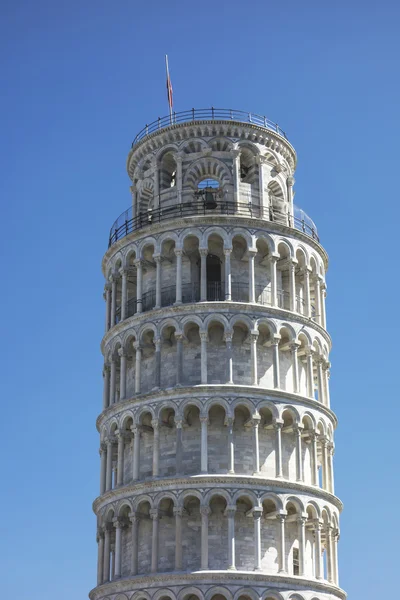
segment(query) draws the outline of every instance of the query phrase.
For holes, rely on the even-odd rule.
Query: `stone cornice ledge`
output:
[[[233,301],[223,301],[219,302],[205,302],[187,303],[174,306],[165,307],[144,312],[121,321],[106,332],[101,341],[101,349],[104,353],[104,347],[114,336],[119,335],[133,327],[140,327],[146,321],[152,321],[192,314],[199,316],[203,314],[207,316],[212,312],[220,312],[234,316],[240,313],[248,315],[250,318],[269,317],[286,321],[291,323],[307,325],[314,329],[323,336],[331,348],[332,346],[332,340],[328,331],[311,319],[300,314],[284,309],[278,307],[266,306],[256,303],[241,303]]]
[[[319,488],[288,480],[265,478],[260,475],[253,476],[233,474],[204,474],[197,475],[161,478],[139,481],[113,489],[96,498],[93,503],[93,509],[96,514],[104,506],[116,501],[142,493],[174,491],[198,488],[204,485],[242,488],[254,491],[258,488],[269,488],[260,490],[260,495],[271,490],[277,493],[285,493],[290,492],[303,493],[312,497],[318,497],[332,504],[341,512],[343,508],[342,502],[333,494]]]
[[[201,385],[178,387],[157,390],[153,390],[118,402],[105,409],[96,419],[96,428],[100,432],[102,424],[110,418],[136,406],[140,406],[147,405],[154,402],[160,403],[166,400],[178,400],[195,397],[199,399],[203,397],[208,398],[245,398],[250,399],[254,398],[257,401],[267,400],[273,402],[293,403],[295,405],[305,406],[319,411],[331,419],[335,429],[337,426],[337,418],[334,412],[317,401],[297,394],[284,391],[252,386],[244,386],[225,384],[214,384]]]
[[[172,572],[124,578],[107,583],[92,589],[89,594],[90,600],[98,600],[108,595],[146,589],[151,588],[154,593],[161,587],[170,586],[214,585],[224,583],[240,587],[252,585],[273,591],[274,587],[281,591],[299,592],[309,590],[320,592],[345,600],[347,596],[342,589],[326,582],[311,579],[281,575],[271,575],[248,571],[198,571],[190,573]]]
[[[129,245],[137,240],[168,231],[173,227],[177,228],[197,225],[201,222],[207,225],[213,225],[232,226],[232,224],[241,225],[252,229],[258,228],[268,232],[281,234],[285,236],[299,239],[303,242],[307,243],[320,253],[323,258],[326,270],[328,265],[328,254],[321,244],[308,235],[297,229],[268,220],[255,217],[249,217],[237,214],[223,216],[219,215],[208,216],[199,214],[188,217],[171,217],[170,220],[152,224],[130,233],[113,244],[106,252],[103,257],[102,264],[103,275],[105,274],[107,263],[111,256],[121,250],[125,245]]]

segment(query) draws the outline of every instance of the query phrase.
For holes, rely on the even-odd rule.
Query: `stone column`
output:
[[[104,534],[104,553],[103,576],[103,582],[107,582],[110,581],[110,561],[111,539],[111,530],[112,524],[108,522],[105,527]]]
[[[233,425],[234,421],[232,417],[227,417],[225,421],[225,425],[227,426],[228,430],[228,473],[233,475],[234,471],[234,446]]]
[[[154,431],[153,438],[153,462],[152,467],[153,473],[153,477],[158,477],[159,473],[159,421],[154,418],[151,422]]]
[[[313,359],[313,354],[310,348],[306,348],[307,371],[307,393],[308,397],[313,398],[314,398],[314,382]]]
[[[120,400],[124,400],[126,397],[126,373],[127,359],[127,355],[124,349],[120,348],[118,351],[118,353],[120,357]]]
[[[282,457],[282,432],[283,422],[277,421],[274,423],[275,435],[275,465],[276,475],[275,473],[276,478],[283,478]]]
[[[121,578],[122,554],[122,528],[123,524],[121,520],[117,518],[118,519],[114,519],[114,526],[116,530],[115,553],[115,567],[114,578]]]
[[[289,279],[290,301],[290,310],[294,312],[297,312],[296,308],[296,296],[295,273],[295,268],[296,262],[292,260],[289,260]]]
[[[326,491],[328,491],[328,471],[327,442],[326,438],[325,438],[321,436],[320,438],[322,458],[322,488]]]
[[[326,297],[326,285],[324,281],[322,281],[321,284],[321,323],[322,327],[326,329],[326,305],[325,301]]]
[[[279,569],[279,573],[286,573],[286,560],[285,537],[285,526],[286,514],[278,514],[277,519],[279,523],[279,546],[278,551]]]
[[[159,389],[161,385],[161,338],[158,337],[154,339],[155,345],[155,385],[153,389]]]
[[[327,451],[328,473],[328,491],[333,494],[334,494],[334,473],[333,464],[334,446],[332,443],[328,443],[327,447]]]
[[[240,149],[233,149],[231,151],[233,167],[233,177],[234,197],[234,201],[236,204],[240,202],[239,192],[240,182]]]
[[[277,291],[277,263],[278,257],[273,255],[269,257],[270,268],[271,286],[271,306],[276,307],[278,306]]]
[[[117,470],[117,486],[123,486],[124,472],[124,435],[121,431],[117,433],[118,445]]]
[[[309,267],[305,267],[303,271],[304,298],[305,304],[305,316],[309,318],[311,318],[311,310],[310,287],[310,271]]]
[[[326,543],[327,557],[326,555],[327,574],[327,578],[330,583],[334,584],[334,574],[333,569],[334,571],[333,562],[333,553],[332,526],[326,525],[325,529]]]
[[[132,525],[131,530],[132,545],[131,574],[133,576],[137,575],[138,569],[138,535],[139,519],[135,512],[130,513],[130,520]]]
[[[200,416],[201,428],[201,473],[208,473],[208,416]]]
[[[101,585],[103,581],[103,577],[104,555],[104,533],[100,528],[97,535],[98,550],[97,573],[97,585]]]
[[[293,393],[299,393],[299,378],[298,361],[297,352],[300,344],[296,342],[290,344],[292,364],[293,387]]]
[[[139,394],[141,390],[141,353],[142,349],[139,342],[135,342],[134,345],[133,344],[136,353],[135,360],[135,394]]]
[[[319,486],[318,479],[318,468],[317,445],[317,435],[315,431],[310,432],[311,452],[311,458],[312,480],[312,485]]]
[[[121,269],[120,272],[122,279],[121,300],[121,321],[125,320],[126,316],[127,300],[127,279],[128,271],[125,269]]]
[[[138,314],[142,312],[142,290],[143,268],[143,262],[141,259],[137,259],[136,261],[135,259],[135,264],[137,272],[137,280],[136,291],[137,307],[136,314]]]
[[[102,442],[99,450],[100,456],[100,465],[101,463],[100,472],[100,495],[104,494],[106,490],[106,478],[107,458],[107,454],[106,445]]]
[[[178,203],[181,204],[182,202],[182,167],[183,157],[179,152],[175,157],[177,168],[176,173],[177,191],[178,199]]]
[[[231,293],[231,264],[230,260],[232,249],[233,248],[224,248],[225,262],[225,301],[231,301],[232,298]]]
[[[157,255],[153,255],[153,257],[156,263],[156,303],[154,308],[157,309],[161,308],[161,255],[159,254]]]
[[[280,388],[280,375],[279,352],[279,338],[274,336],[272,340],[271,345],[273,353],[273,372],[274,388],[276,389]]]
[[[226,344],[227,362],[227,369],[226,380],[227,384],[232,384],[233,382],[233,366],[232,343],[232,333],[228,332],[230,333],[225,333],[224,338]]]
[[[250,332],[251,336],[251,384],[257,387],[258,383],[257,360],[257,340],[259,334],[257,330],[253,330]]]
[[[333,566],[334,584],[338,586],[339,586],[339,581],[338,560],[338,548],[339,532],[336,528],[333,533]]]
[[[303,427],[298,425],[294,426],[295,441],[296,449],[295,448],[296,456],[296,481],[303,481],[303,476],[302,453],[302,433]]]
[[[115,403],[116,387],[116,361],[115,357],[112,357],[111,362],[110,386],[110,405],[112,405]]]
[[[249,302],[254,304],[255,300],[255,282],[254,263],[255,257],[258,251],[249,249],[248,251],[249,261]]]
[[[106,491],[110,491],[112,488],[112,471],[113,445],[111,440],[109,439],[107,442],[107,453],[106,474]]]
[[[318,393],[318,401],[322,403],[320,404],[326,405],[324,390],[323,374],[322,367],[322,362],[323,362],[321,357],[317,357],[317,359],[315,360],[317,368]]]
[[[175,516],[175,570],[178,571],[182,570],[182,525],[183,507],[174,507],[173,512]]]
[[[299,576],[305,576],[305,525],[307,518],[306,516],[300,516],[298,519],[298,529],[299,551]]]
[[[183,334],[175,332],[175,337],[177,344],[177,362],[176,383],[177,386],[181,385],[183,381]]]
[[[325,400],[325,404],[329,409],[330,407],[330,393],[329,386],[330,366],[330,362],[326,361],[322,366],[323,379],[324,387]]]
[[[182,426],[183,424],[181,419],[175,419],[176,433],[176,474],[181,476],[182,472],[182,460],[183,456],[182,439]]]
[[[314,527],[315,549],[315,577],[318,579],[323,579],[324,570],[323,567],[323,559],[322,552],[321,535],[322,523],[317,519],[313,521]]]
[[[259,192],[261,212],[261,217],[263,218],[266,216],[268,219],[269,211],[269,199],[268,194],[265,194],[264,185],[265,187],[264,180],[265,180],[264,173],[264,165],[266,162],[266,157],[260,155],[256,158],[259,166]]]
[[[315,309],[316,313],[315,320],[318,324],[321,324],[321,306],[320,285],[320,280],[319,276],[315,276],[313,280],[314,282],[314,287],[315,305],[316,303]]]
[[[236,570],[235,563],[235,521],[236,505],[227,505],[225,512],[228,520],[228,570]]]
[[[116,275],[113,275],[111,281],[111,287],[112,291],[111,292],[111,327],[115,325],[116,323],[116,307],[117,285],[117,280]]]
[[[131,428],[133,432],[134,436],[133,445],[133,481],[137,481],[139,478],[140,454],[140,426],[135,426]]]
[[[105,328],[105,332],[106,332],[110,329],[111,317],[111,287],[109,283],[108,282],[105,286],[106,311]]]
[[[259,449],[259,439],[258,430],[261,419],[259,416],[253,416],[252,420],[253,438],[253,444],[254,470],[253,474],[257,474],[260,472]]]
[[[176,299],[175,304],[177,305],[182,304],[182,256],[183,252],[182,249],[175,249],[176,261]]]
[[[159,535],[159,515],[157,509],[150,509],[150,515],[153,522],[152,533],[152,543],[151,566],[151,572],[156,573],[158,569],[158,557]]]
[[[208,252],[208,248],[200,248],[199,251],[201,259],[201,266],[200,289],[200,301],[202,302],[207,300],[207,272],[206,263]]]
[[[201,570],[208,570],[208,517],[211,509],[207,506],[200,506],[201,518]]]
[[[201,344],[201,383],[203,384],[207,384],[207,333],[205,332],[200,332]]]
[[[261,519],[263,511],[262,507],[254,507],[252,513],[254,524],[254,571],[261,571]]]
[[[113,544],[111,544],[111,578],[110,576],[111,581],[114,580],[115,576],[115,545]]]
[[[103,372],[103,410],[104,410],[109,406],[110,396],[110,369],[109,365],[105,363],[104,365]]]

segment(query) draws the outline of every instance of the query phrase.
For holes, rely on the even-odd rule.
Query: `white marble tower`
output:
[[[325,307],[327,258],[312,221],[292,203],[296,155],[283,130],[263,117],[236,110],[190,110],[149,124],[136,136],[126,164],[131,183],[132,205],[113,225],[102,268],[105,277],[106,325],[101,347],[104,357],[104,406],[96,422],[100,437],[100,494],[93,503],[97,521],[98,561],[97,586],[90,593],[91,600],[344,600],[345,594],[338,585],[338,549],[340,501],[334,494],[333,459],[336,418],[329,405],[329,356],[331,341],[327,331]]]

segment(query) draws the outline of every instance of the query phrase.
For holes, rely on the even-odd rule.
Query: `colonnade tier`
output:
[[[334,493],[333,466],[334,444],[332,419],[316,410],[284,402],[261,400],[255,403],[244,397],[226,399],[217,396],[207,398],[178,398],[161,401],[157,404],[149,402],[125,407],[110,416],[103,415],[98,423],[100,434],[100,494],[119,487],[141,481],[174,476],[191,476],[201,474],[234,474],[300,482]]]
[[[103,263],[103,271],[106,277],[104,297],[106,302],[106,332],[116,324],[132,316],[169,306],[210,301],[241,302],[283,309],[309,318],[326,329],[326,313],[325,308],[326,286],[325,282],[326,256],[317,243],[314,247],[300,238],[296,240],[261,229],[255,232],[249,227],[207,226],[203,232],[200,223],[195,226],[176,229],[165,227],[159,234],[134,239],[109,250]]]
[[[311,325],[264,316],[258,317],[237,311],[233,312],[224,309],[210,313],[203,306],[199,306],[196,311],[181,315],[176,312],[139,323],[127,322],[107,337],[103,345],[104,367],[103,405],[104,409],[122,400],[158,389],[168,389],[183,385],[231,384],[256,386],[267,390],[280,390],[301,395],[329,407],[330,403],[329,384],[330,369],[329,354],[330,340]]]
[[[200,488],[140,494],[108,504],[98,514],[98,584],[115,579],[160,572],[212,570],[218,571],[233,570],[262,572],[267,575],[287,575],[327,581],[336,586],[338,582],[337,555],[337,542],[339,534],[338,513],[334,505],[300,493],[294,495],[289,493],[241,489],[235,489],[235,483],[228,488],[198,484]],[[325,550],[326,562],[321,559]]]

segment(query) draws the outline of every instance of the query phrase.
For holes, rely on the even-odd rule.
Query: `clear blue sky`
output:
[[[395,1],[348,1],[226,2],[175,2],[3,0],[0,7],[1,89],[0,97],[2,234],[1,356],[2,428],[2,518],[0,534],[1,593],[4,598],[39,600],[84,598],[96,582],[95,518],[90,509],[99,483],[98,437],[95,427],[102,391],[100,342],[104,321],[103,282],[100,265],[111,223],[131,202],[125,164],[131,141],[144,124],[167,113],[163,53],[169,54],[176,110],[207,106],[230,107],[266,114],[286,130],[299,155],[295,201],[314,218],[331,261],[328,277],[328,325],[333,338],[331,393],[333,407],[339,418],[335,460],[337,492],[346,505],[341,521],[340,562],[341,583],[351,597],[372,600],[393,594],[392,576],[397,573],[399,529],[396,514],[399,486],[398,375],[399,371],[398,284],[399,196],[399,4]]]

